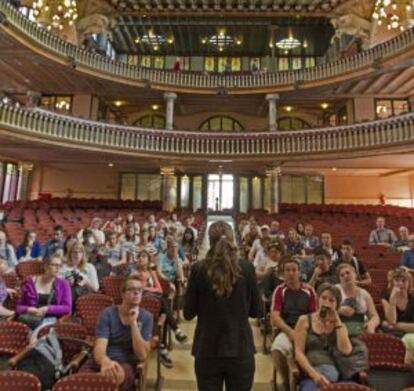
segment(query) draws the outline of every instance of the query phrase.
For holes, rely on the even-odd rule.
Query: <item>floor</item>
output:
[[[180,327],[188,336],[188,342],[182,345],[174,341],[173,349],[171,353],[174,364],[174,368],[168,369],[162,366],[162,374],[164,378],[162,389],[164,391],[193,391],[197,390],[193,366],[193,358],[191,355],[191,347],[196,320],[189,322],[181,320]],[[269,391],[272,389],[270,383],[272,376],[272,364],[270,355],[264,355],[262,352],[262,337],[255,321],[251,321],[257,353],[255,357],[256,359],[256,369],[254,386],[253,391]],[[148,389],[154,389],[151,387],[155,382],[156,367],[153,353],[151,358],[148,375],[149,382]],[[233,219],[229,216],[211,216],[208,218],[207,229],[214,221],[223,220],[228,222],[234,227]],[[205,238],[200,252],[202,257],[208,247],[208,239]]]

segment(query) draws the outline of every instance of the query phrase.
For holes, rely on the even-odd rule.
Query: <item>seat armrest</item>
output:
[[[11,368],[15,368],[17,365],[27,354],[33,347],[33,345],[28,345],[22,350],[18,353],[16,354],[8,360],[8,364]]]
[[[89,351],[85,350],[82,350],[82,351],[76,354],[64,369],[63,371],[65,375],[67,374],[71,374],[78,371],[80,367],[89,355]]]

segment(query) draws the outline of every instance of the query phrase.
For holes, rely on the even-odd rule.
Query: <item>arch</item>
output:
[[[163,115],[155,114],[148,114],[142,116],[136,120],[133,124],[135,126],[147,128],[161,129],[165,129],[166,121],[165,122],[165,117]]]
[[[280,117],[277,122],[278,126],[278,130],[292,130],[309,129],[312,127],[309,123],[298,117]]]
[[[208,131],[223,131],[234,132],[243,131],[244,129],[240,122],[233,118],[229,116],[212,116],[207,119],[199,125],[199,130]]]

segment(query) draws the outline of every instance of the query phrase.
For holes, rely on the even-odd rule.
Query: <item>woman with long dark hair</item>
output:
[[[221,220],[212,224],[209,229],[210,248],[204,260],[193,264],[186,294],[184,308],[184,316],[188,321],[198,316],[192,352],[195,357],[195,369],[199,391],[221,391],[225,382],[227,391],[249,391],[252,387],[255,368],[254,355],[255,351],[252,333],[248,319],[258,316],[258,293],[253,264],[239,259],[237,246],[234,241],[233,231],[230,225]]]

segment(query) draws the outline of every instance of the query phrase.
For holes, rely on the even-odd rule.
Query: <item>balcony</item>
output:
[[[398,62],[403,66],[403,60],[411,60],[414,47],[414,29],[409,29],[394,38],[357,55],[305,69],[290,71],[271,72],[256,74],[235,73],[228,75],[208,75],[197,72],[175,72],[171,70],[163,70],[139,67],[112,60],[101,55],[89,52],[69,43],[41,28],[26,18],[6,1],[0,1],[0,15],[4,20],[0,26],[5,32],[33,50],[40,53],[54,61],[74,67],[80,72],[131,86],[146,87],[167,91],[186,92],[213,94],[221,93],[242,94],[287,91],[300,88],[308,88],[363,76],[389,64]]]
[[[388,119],[346,126],[287,132],[233,133],[208,133],[180,131],[157,130],[116,125],[89,121],[61,115],[38,109],[27,109],[0,104],[0,133],[10,138],[22,139],[32,142],[56,145],[66,147],[136,156],[147,156],[163,158],[178,158],[184,161],[207,161],[211,159],[229,159],[233,162],[251,160],[267,162],[277,159],[288,160],[315,159],[334,154],[336,156],[365,156],[399,150],[409,150],[414,140],[414,112]]]

